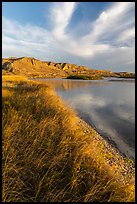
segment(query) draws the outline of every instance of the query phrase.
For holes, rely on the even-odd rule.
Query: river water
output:
[[[135,158],[135,79],[117,79],[107,78],[103,80],[81,80],[59,79],[34,79],[37,80],[42,80],[47,84],[53,87],[57,94],[72,107],[76,111],[78,116],[80,117],[97,130],[102,136],[106,138],[115,146],[126,156],[134,160]]]

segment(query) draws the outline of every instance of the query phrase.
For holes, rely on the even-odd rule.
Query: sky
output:
[[[44,61],[63,62],[86,66],[90,68],[117,71],[128,71],[135,72],[135,2],[2,2],[2,58],[13,57],[23,57],[21,56],[32,57]]]

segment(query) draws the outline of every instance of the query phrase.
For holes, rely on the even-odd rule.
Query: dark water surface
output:
[[[112,79],[108,78],[104,80],[87,80],[89,81],[81,80],[54,79],[34,79],[39,80],[45,81],[45,83],[51,85],[58,95],[65,101],[73,108],[74,108],[79,116],[89,124],[96,128],[99,133],[100,133],[109,140],[125,155],[130,158],[135,159],[135,79]]]

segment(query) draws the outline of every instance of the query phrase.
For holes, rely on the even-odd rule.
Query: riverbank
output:
[[[95,131],[100,135],[101,135],[102,138],[107,141],[107,143],[111,144],[112,148],[113,146],[115,150],[116,149],[121,156],[129,158],[131,161],[132,159],[134,163],[135,161],[135,156],[131,150],[129,148],[126,143],[122,144],[124,145],[120,147],[118,144],[118,143],[122,143],[122,141],[117,136],[112,139],[110,135],[102,130],[98,129],[90,118],[81,112],[81,113],[78,114],[78,118],[79,117],[86,122],[87,125],[90,125],[88,126],[94,128]],[[125,149],[126,147],[126,151],[125,153]]]
[[[122,82],[119,83],[119,79],[117,79],[118,83],[113,82],[110,78],[106,78],[103,80],[87,81],[89,80],[77,80],[55,79],[47,79],[41,78],[43,79],[32,79],[35,81],[41,81],[52,87],[58,95],[70,105],[76,111],[77,115],[91,126],[96,129],[99,134],[110,143],[115,147],[120,150],[123,155],[135,161],[135,134],[134,129],[135,125],[134,112],[135,112],[134,108],[135,104],[134,103],[135,99],[134,92],[134,84],[136,80],[132,79],[132,83],[126,79],[122,79]]]
[[[3,185],[2,190],[3,202],[21,202],[25,201],[32,202],[66,202],[64,201],[73,202],[115,202],[125,202],[134,201],[134,165],[132,161],[123,157],[113,148],[92,128],[83,121],[78,118],[73,110],[66,105],[49,87],[42,83],[30,81],[23,77],[16,77],[4,76],[2,83],[3,87],[2,92],[3,99],[2,103],[3,107],[2,116],[3,144]]]
[[[132,176],[135,172],[135,165],[134,161],[127,159],[113,143],[112,145],[112,141],[109,141],[108,138],[105,137],[99,134],[96,129],[94,129],[84,121],[81,119],[79,119],[79,125],[82,127],[84,135],[85,134],[94,134],[95,136],[95,138],[94,139],[100,143],[102,143],[104,147],[103,150],[103,151],[105,151],[100,154],[105,154],[106,156],[105,158],[107,163],[111,164],[115,163],[115,165],[119,168],[116,170],[120,171],[121,175],[121,179],[124,180],[123,176],[126,174],[131,178],[131,174]],[[127,162],[128,160],[128,164]]]

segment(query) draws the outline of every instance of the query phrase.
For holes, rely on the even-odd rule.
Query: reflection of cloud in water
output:
[[[78,80],[62,79],[47,79],[37,78],[39,79],[35,79],[35,81],[41,81],[52,87],[53,89],[58,90],[62,89],[64,91],[70,90],[73,89],[73,90],[79,88],[77,89],[82,88],[89,86],[93,86],[95,85],[97,86],[101,86],[109,83],[110,85],[112,84],[108,82],[103,80],[99,80],[99,82],[98,84],[98,80]]]
[[[81,107],[83,111],[88,113],[89,114],[91,109],[92,113],[91,113],[93,116],[93,110],[96,114],[96,110],[99,108],[103,108],[106,109],[106,113],[107,115],[107,110],[111,110],[111,115],[113,111],[114,114],[115,112],[115,116],[118,118],[129,121],[132,123],[136,122],[135,121],[135,114],[133,114],[134,112],[134,107],[125,104],[125,100],[122,101],[122,103],[118,101],[115,101],[115,106],[113,100],[108,100],[108,98],[105,99],[105,98],[98,97],[93,94],[89,93],[91,94],[81,94],[73,96],[69,99],[68,98],[68,103],[72,105],[73,107],[77,109],[77,107]],[[110,111],[109,112],[110,114]]]
[[[106,101],[103,99],[98,97],[94,97],[94,95],[92,94],[88,95],[90,94],[81,94],[83,95],[79,95],[73,96],[73,99],[71,96],[71,99],[68,99],[68,102],[74,106],[78,106],[76,105],[78,104],[85,109],[87,108],[88,110],[90,106],[91,107],[102,107],[106,106]]]
[[[134,151],[135,135],[134,131],[135,121],[135,96],[134,87],[135,89],[134,83],[119,82],[95,81],[68,80],[64,79],[65,80],[55,79],[51,79],[49,80],[45,80],[45,83],[52,86],[56,91],[58,95],[59,95],[72,106],[85,121],[92,125],[96,127],[98,131],[102,133],[102,135],[106,135],[109,139],[114,141],[119,149],[125,154],[130,157],[135,157]]]
[[[127,106],[125,107],[121,107],[117,106],[114,110],[114,107],[112,107],[112,110],[116,113],[114,114],[118,116],[117,117],[122,119],[123,120],[131,121],[129,122],[134,124],[135,122],[135,114],[132,113],[134,112],[133,108],[131,112],[131,106],[129,109],[129,105],[127,108]]]
[[[99,133],[110,141],[111,141],[112,144],[116,144],[113,146],[115,146],[125,155],[132,158],[135,158],[134,147],[129,146],[130,142],[126,143],[127,142],[123,140],[123,137],[120,137],[119,132],[118,132],[116,127],[113,127],[114,125],[111,120],[109,120],[99,114],[95,111],[92,111],[92,113],[87,113],[86,115],[84,111],[84,114],[81,109],[78,108],[76,109],[78,113],[87,123],[96,128]],[[131,142],[133,142],[132,139]]]
[[[133,100],[133,95],[131,98],[130,94],[132,93],[128,94],[124,92],[121,95],[121,96],[114,95],[112,98],[112,93],[110,97],[109,96],[103,97],[96,96],[96,93],[92,92],[89,93],[82,93],[75,95],[71,95],[71,98],[67,101],[74,107],[79,106],[83,108],[85,110],[83,111],[95,110],[95,109],[103,107],[107,109],[112,109],[116,116],[124,120],[127,120],[133,123],[135,122],[135,106],[134,104],[135,100]],[[105,91],[104,89],[104,91],[103,94]]]
[[[131,112],[131,106],[127,105],[129,104],[123,104],[128,102],[126,101],[116,101],[115,106],[113,99],[103,98],[94,95],[94,93],[90,94],[86,93],[86,94],[79,94],[72,96],[69,100],[68,98],[68,103],[74,108],[75,108],[80,116],[87,122],[91,125],[95,125],[96,126],[98,131],[105,135],[111,140],[115,141],[115,142],[117,146],[121,151],[123,153],[127,156],[134,158],[135,158],[134,149],[134,129],[133,131],[135,119],[133,112],[133,108]],[[133,128],[130,130],[129,126]],[[132,135],[132,137],[129,136]],[[123,127],[126,126],[125,128]]]

